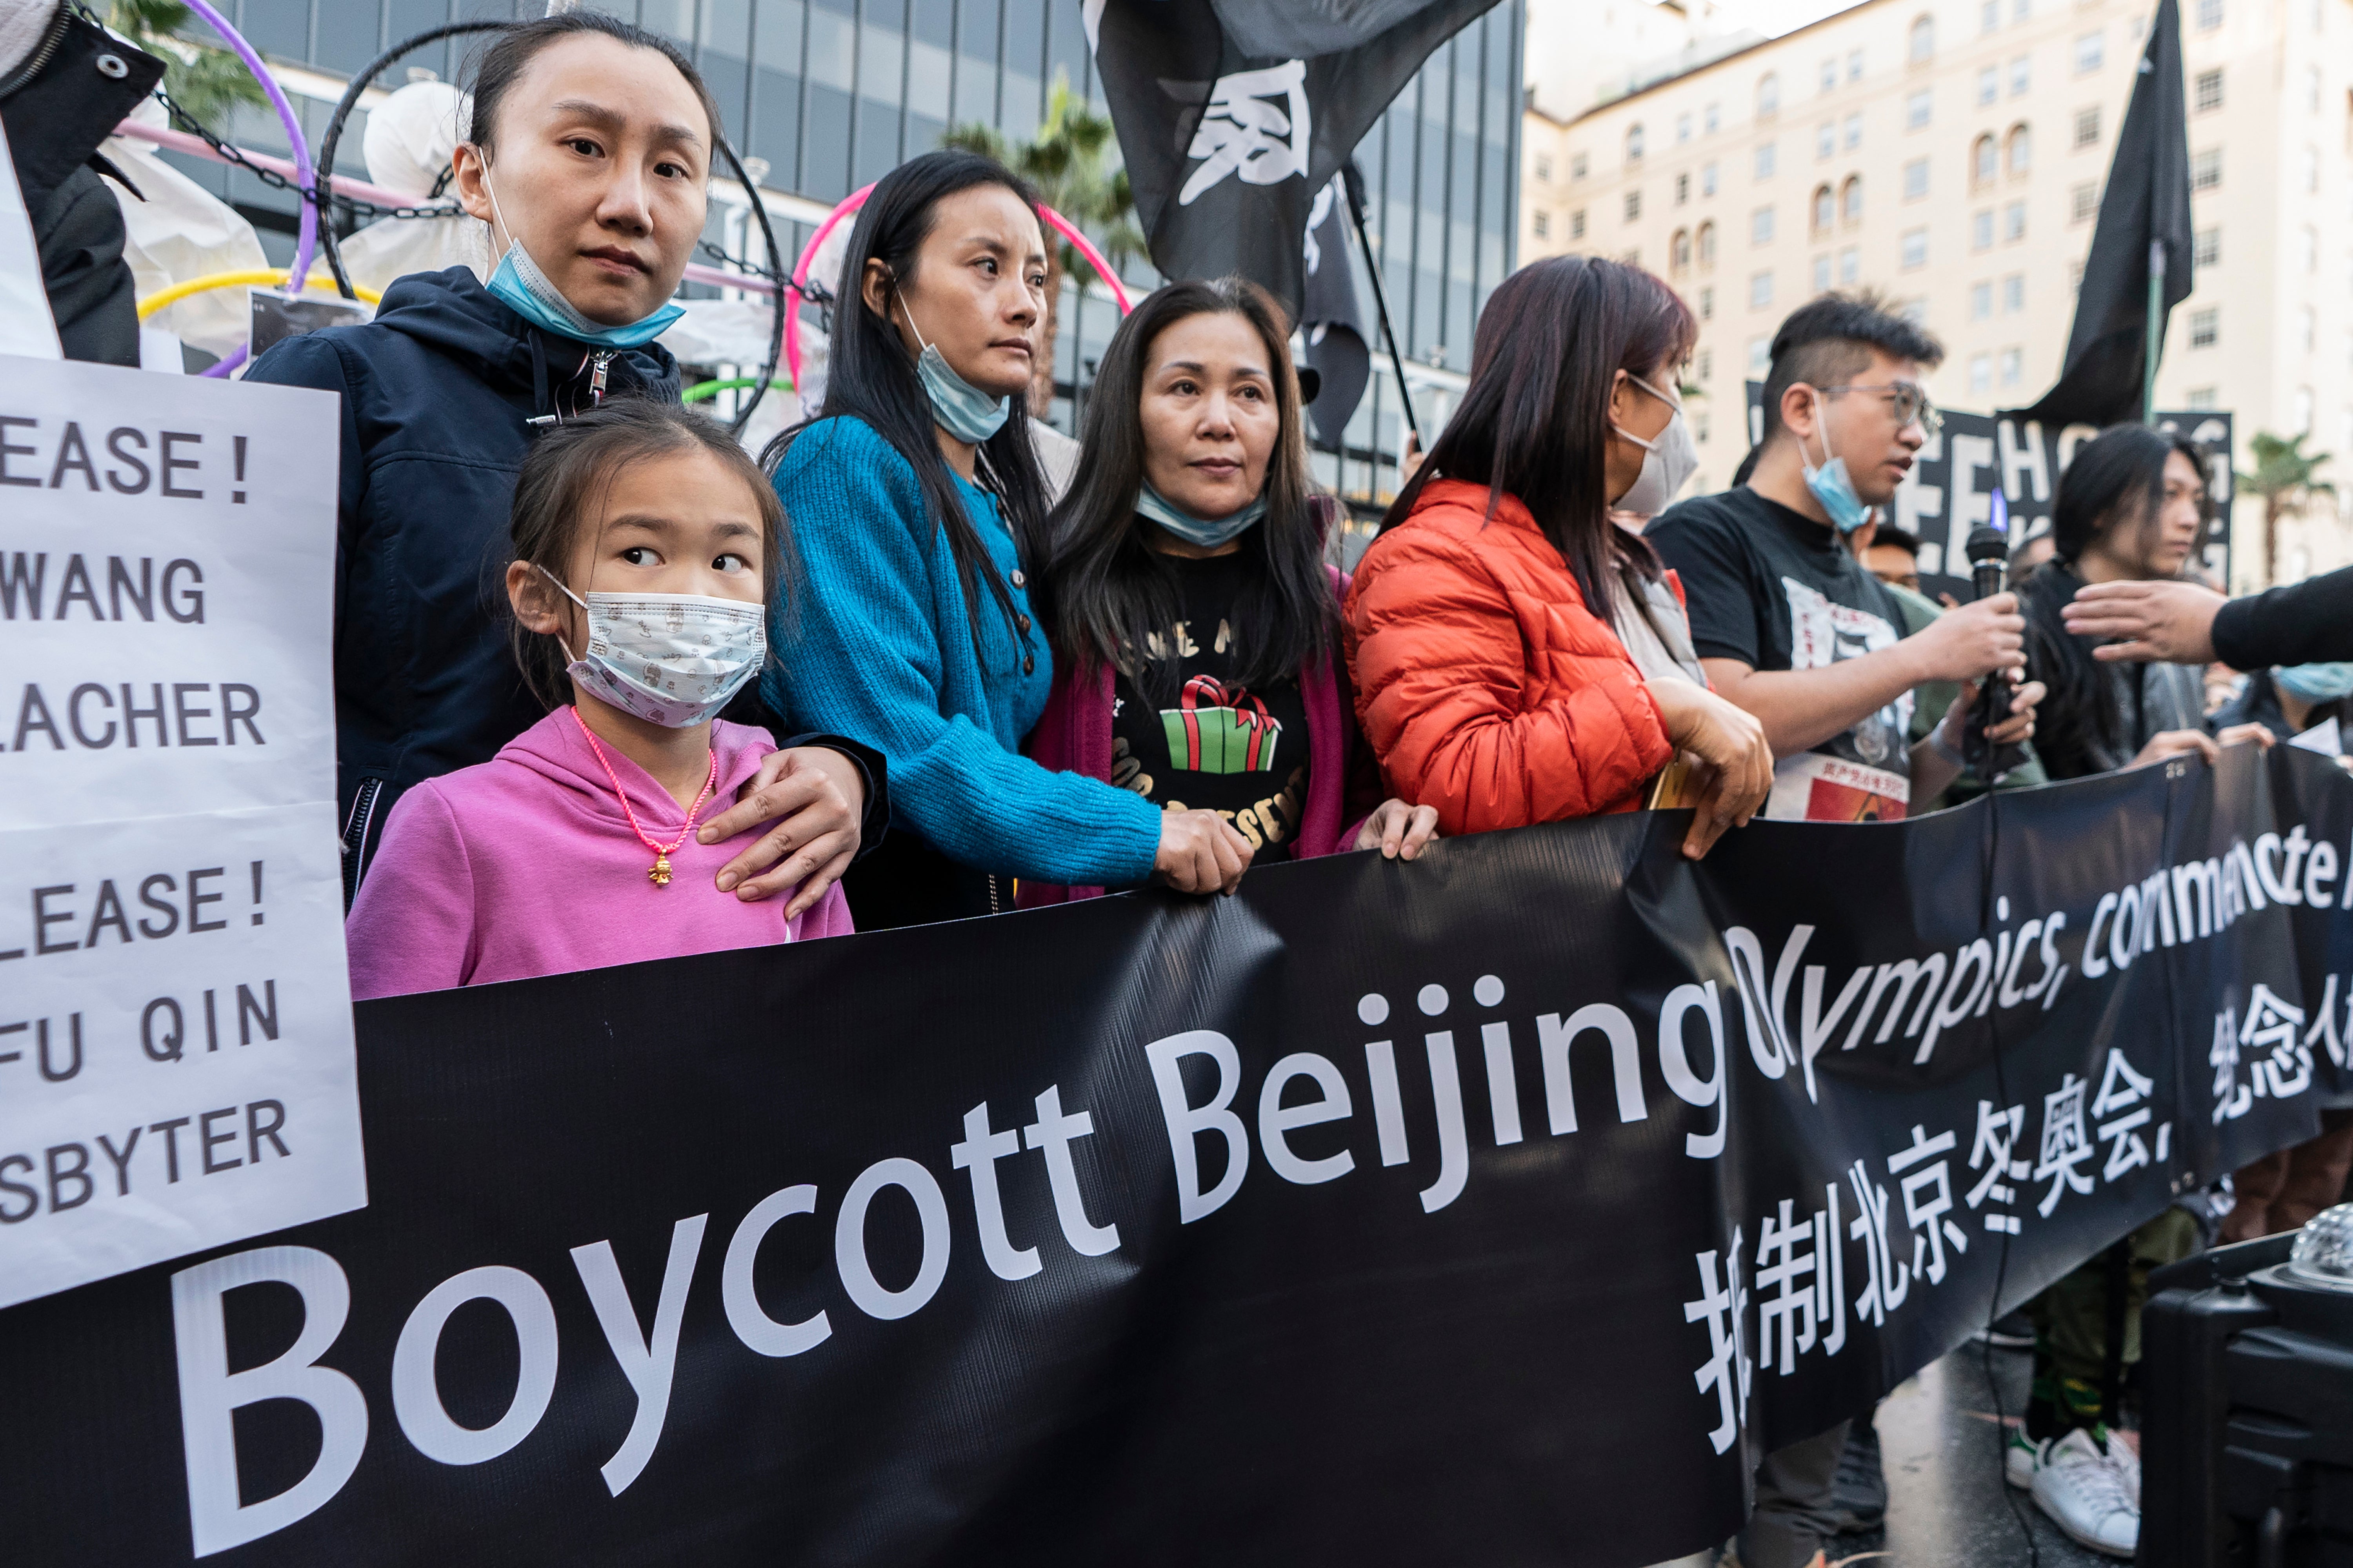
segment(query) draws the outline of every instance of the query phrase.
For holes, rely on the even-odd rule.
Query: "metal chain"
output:
[[[252,163],[239,149],[221,139],[186,110],[159,86],[153,94],[178,126],[203,141],[227,163],[244,168],[271,188],[292,193],[306,201],[315,200],[314,193],[277,172]],[[449,206],[384,206],[336,192],[331,198],[336,207],[356,217],[433,218],[453,216],[459,209]]]

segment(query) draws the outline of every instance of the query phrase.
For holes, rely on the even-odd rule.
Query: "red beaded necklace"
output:
[[[654,851],[657,858],[646,875],[655,887],[665,887],[672,880],[669,853],[678,848],[693,831],[700,810],[716,790],[717,763],[715,745],[712,751],[710,775],[688,811],[682,832],[668,845],[659,844],[643,830],[607,757],[575,706],[572,710],[577,726],[607,773],[634,833],[647,847]]]

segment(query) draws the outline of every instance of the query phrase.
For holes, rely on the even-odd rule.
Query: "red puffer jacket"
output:
[[[1409,518],[1377,540],[1361,561],[1344,605],[1348,657],[1361,727],[1398,797],[1439,809],[1441,833],[1456,835],[1631,809],[1641,803],[1643,786],[1674,754],[1659,708],[1612,629],[1588,610],[1566,563],[1517,498],[1503,496],[1491,522],[1486,486],[1438,479],[1425,486]]]

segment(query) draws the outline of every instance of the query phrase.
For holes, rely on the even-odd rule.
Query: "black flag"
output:
[[[1166,277],[1181,279],[1239,273],[1265,287],[1299,321],[1304,306],[1303,242],[1311,205],[1430,52],[1495,0],[1103,0],[1087,7],[1088,32],[1154,263]]]
[[[1314,196],[1306,223],[1304,305],[1300,321],[1307,365],[1318,374],[1319,392],[1307,409],[1315,443],[1327,449],[1341,449],[1346,426],[1360,401],[1370,376],[1371,355],[1349,252],[1353,244],[1344,174],[1337,174]]]
[[[2161,351],[2165,316],[2192,288],[2192,221],[2186,115],[2177,0],[2160,0],[2154,16],[2113,159],[2083,278],[2064,367],[2058,382],[2037,404],[2016,414],[2053,426],[2077,423],[2098,426],[2141,419],[2148,350],[2149,304],[2153,264],[2163,266],[2158,342]]]

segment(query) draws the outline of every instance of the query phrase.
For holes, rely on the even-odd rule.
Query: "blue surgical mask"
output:
[[[922,348],[915,367],[934,409],[935,423],[955,438],[976,446],[994,437],[1010,416],[1011,396],[993,396],[961,378],[949,365],[936,346],[926,342],[902,299],[901,307]]]
[[[1194,517],[1173,505],[1146,481],[1142,486],[1134,506],[1135,511],[1191,543],[1205,549],[1217,549],[1234,540],[1263,516],[1267,506],[1262,495],[1236,511],[1222,518],[1205,521]]]
[[[1870,510],[1855,492],[1843,458],[1831,454],[1826,398],[1817,390],[1814,399],[1822,438],[1825,461],[1819,468],[1810,463],[1802,439],[1799,443],[1805,485],[1824,510],[1829,521],[1841,536],[1852,534],[1869,519]]]
[[[2316,705],[2353,696],[2353,662],[2327,662],[2274,668],[2273,679],[2279,688],[2304,703]]]
[[[549,332],[597,347],[615,350],[637,347],[651,342],[685,313],[681,305],[668,301],[641,321],[617,327],[601,325],[582,314],[544,275],[510,228],[511,243],[486,286],[490,292],[522,318]],[[485,167],[484,184],[501,227],[506,227]]]

